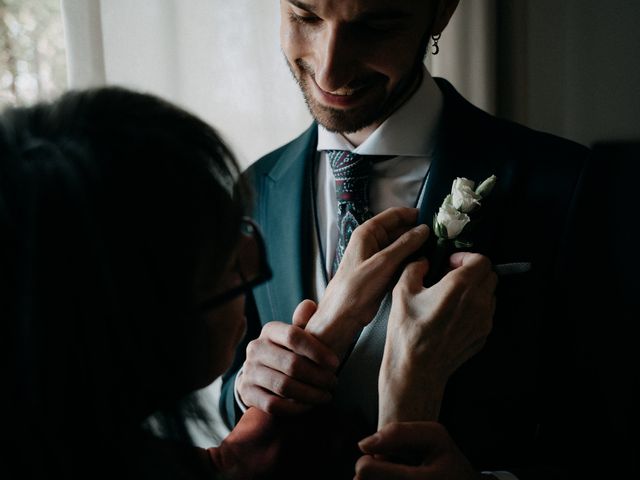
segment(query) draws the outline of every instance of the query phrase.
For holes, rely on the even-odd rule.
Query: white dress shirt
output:
[[[414,94],[359,146],[355,147],[341,134],[327,131],[323,126],[318,126],[318,157],[316,180],[316,199],[318,227],[321,235],[316,235],[316,253],[321,247],[325,261],[324,272],[331,272],[338,237],[337,218],[338,205],[335,196],[335,179],[327,158],[326,150],[346,150],[363,155],[393,155],[391,159],[374,163],[369,189],[369,208],[375,215],[392,206],[415,207],[435,150],[435,142],[443,106],[443,97],[434,80],[425,69],[422,82]],[[314,287],[315,300],[321,299],[326,287],[325,275],[316,263]]]

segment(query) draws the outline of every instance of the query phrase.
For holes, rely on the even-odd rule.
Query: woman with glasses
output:
[[[214,130],[195,117],[155,97],[114,88],[68,93],[54,103],[6,110],[0,116],[0,314],[5,361],[2,424],[8,446],[2,452],[2,469],[18,478],[211,478],[222,472],[225,478],[254,478],[285,469],[290,452],[282,450],[290,431],[305,427],[282,424],[252,408],[219,447],[207,451],[190,446],[184,430],[172,440],[160,440],[142,425],[152,412],[173,412],[181,420],[202,410],[181,400],[186,394],[209,384],[228,368],[245,330],[243,293],[271,276],[258,228],[243,215],[246,193],[238,183],[238,166]],[[415,212],[383,216],[378,228],[392,227],[403,252],[396,265],[424,241],[424,231],[410,242],[401,237],[415,220]],[[337,366],[336,354],[318,341],[317,348],[327,369]],[[314,310],[304,306],[295,321],[303,328]]]

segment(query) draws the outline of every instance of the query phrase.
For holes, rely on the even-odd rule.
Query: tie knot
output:
[[[337,150],[327,150],[328,159],[336,180],[341,180],[363,178],[368,178],[371,172],[372,160],[367,156],[363,156],[349,151]]]
[[[362,206],[367,205],[367,193],[370,175],[372,168],[372,162],[371,158],[353,153],[348,151],[334,150],[328,150],[327,155],[335,178],[336,196],[339,203],[345,202],[356,203]]]

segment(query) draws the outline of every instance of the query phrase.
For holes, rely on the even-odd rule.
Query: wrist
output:
[[[380,428],[389,422],[420,421],[438,421],[440,408],[447,380],[441,378],[440,374],[427,363],[417,358],[407,350],[395,349],[387,342],[379,377],[379,394],[380,404],[378,422]]]
[[[345,355],[359,331],[361,327],[356,317],[348,314],[345,309],[329,305],[321,303],[316,312],[312,317],[304,329],[310,333],[330,348],[341,358]]]
[[[432,390],[443,391],[447,383],[449,376],[437,356],[419,347],[410,342],[398,339],[393,333],[388,331],[380,373],[380,383],[386,382],[398,388],[402,388],[405,384],[410,385],[420,384]]]

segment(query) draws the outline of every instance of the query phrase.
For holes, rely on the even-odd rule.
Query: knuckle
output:
[[[277,414],[279,409],[279,403],[277,397],[270,395],[266,395],[262,402],[262,409],[266,412],[270,414]]]
[[[278,378],[274,379],[272,385],[272,391],[277,394],[281,396],[287,396],[290,390],[290,385],[285,376]]]
[[[292,356],[286,364],[286,374],[294,378],[298,377],[302,374],[303,370],[303,362],[301,358],[297,356]]]
[[[375,218],[368,220],[359,226],[353,233],[357,233],[359,228],[360,230],[358,238],[360,239],[369,238],[373,238],[379,240],[386,240],[382,243],[386,243],[387,237],[387,231]]]
[[[246,356],[247,358],[251,358],[256,355],[258,348],[259,350],[258,340],[254,340],[250,342],[249,342],[246,348]]]
[[[284,340],[288,346],[293,347],[297,346],[299,341],[299,332],[295,327],[291,326],[286,331],[284,336]]]
[[[370,226],[370,222],[365,222],[356,227],[356,229],[352,232],[351,239],[352,240],[360,240],[364,235],[371,227]]]
[[[387,267],[389,266],[388,261],[388,252],[382,251],[375,254],[366,261],[368,268],[370,272],[384,272]]]
[[[401,257],[396,255],[395,259],[393,253],[394,252],[387,250],[382,250],[369,258],[368,271],[370,275],[391,276],[398,268]]]
[[[282,379],[277,377],[273,377],[271,380],[270,384],[270,390],[279,395],[282,389]]]
[[[355,245],[362,244],[367,237],[372,235],[373,230],[375,227],[370,221],[366,221],[358,226],[352,233],[351,238],[349,244],[353,243]]]
[[[242,368],[242,373],[239,378],[240,380],[238,381],[246,382],[252,378],[253,378],[255,369],[256,369],[256,365],[254,362],[246,360]]]
[[[294,392],[291,386],[291,382],[285,381],[281,383],[280,392],[279,391],[280,396],[287,398],[293,398],[293,394]]]
[[[260,338],[270,338],[270,337],[274,331],[277,326],[277,322],[273,321],[269,322],[264,325],[261,331]]]

